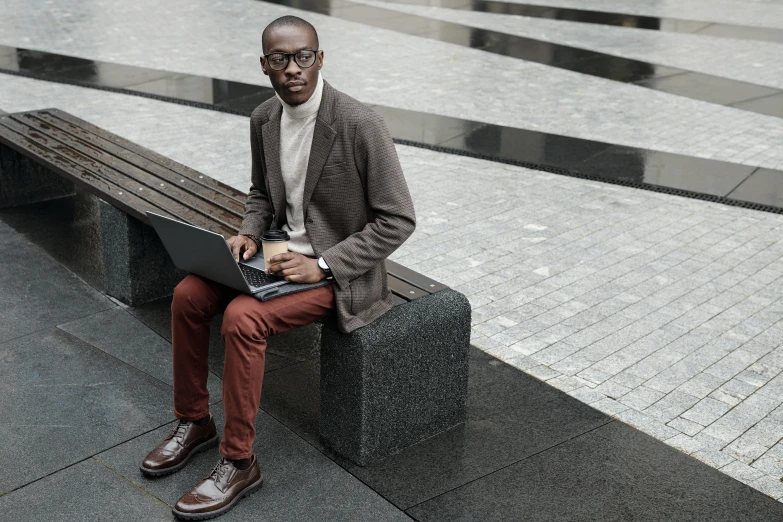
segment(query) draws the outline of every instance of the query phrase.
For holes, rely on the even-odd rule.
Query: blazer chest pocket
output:
[[[337,162],[339,163],[334,163],[324,166],[321,173],[321,178],[325,177],[338,176],[344,173],[346,169],[346,162]]]

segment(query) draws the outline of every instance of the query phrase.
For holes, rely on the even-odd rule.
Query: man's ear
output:
[[[319,70],[322,68],[323,64],[324,52],[323,50],[319,50],[318,53],[318,68]]]
[[[268,74],[265,63],[265,59],[262,55],[262,57],[260,57],[260,62],[263,73],[268,76]]]

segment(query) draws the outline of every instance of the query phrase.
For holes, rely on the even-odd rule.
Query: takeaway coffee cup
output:
[[[276,255],[288,252],[288,246],[289,236],[287,232],[283,230],[269,230],[262,235],[262,247],[265,264],[272,257]]]

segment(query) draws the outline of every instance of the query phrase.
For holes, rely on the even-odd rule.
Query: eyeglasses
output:
[[[296,64],[301,68],[308,68],[314,65],[318,50],[303,49],[298,51],[295,53],[287,53],[277,52],[264,55],[270,68],[274,70],[283,70],[288,66],[291,55],[293,56]]]

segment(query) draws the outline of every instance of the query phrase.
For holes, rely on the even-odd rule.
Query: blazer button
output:
[[[306,221],[307,224],[313,224],[314,222],[315,221],[311,218],[308,218]]]

